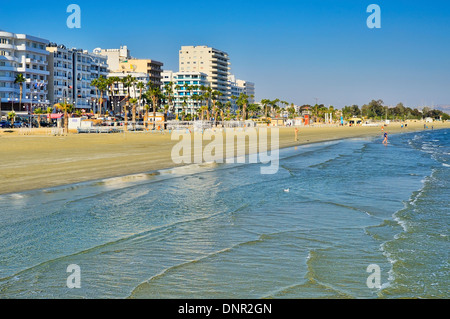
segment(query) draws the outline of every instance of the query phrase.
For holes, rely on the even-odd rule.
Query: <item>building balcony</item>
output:
[[[20,89],[9,87],[0,87],[0,92],[11,92],[20,93]]]
[[[0,81],[6,82],[10,82],[15,81],[15,77],[11,76],[0,76]]]
[[[0,66],[0,70],[3,71],[9,71],[16,72],[17,70],[17,68],[16,67],[8,66]]]
[[[41,65],[48,65],[48,62],[45,60],[39,60],[28,58],[26,58],[25,61],[27,63],[33,63]]]
[[[29,47],[31,46],[26,46],[25,44],[21,44],[16,46],[16,50],[20,51],[24,51],[31,52],[44,55],[49,55],[50,53],[44,47],[44,49]]]
[[[11,50],[16,50],[16,46],[12,44],[0,44],[0,49]]]
[[[34,74],[48,76],[50,75],[49,71],[45,70],[32,69],[28,68],[18,68],[19,73],[20,72]]]

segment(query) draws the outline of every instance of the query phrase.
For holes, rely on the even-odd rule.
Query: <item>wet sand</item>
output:
[[[65,136],[52,136],[40,134],[38,130],[34,131],[32,135],[20,135],[16,132],[10,133],[0,130],[0,152],[1,156],[0,169],[0,194],[13,193],[37,189],[53,187],[99,179],[114,177],[153,171],[178,166],[173,163],[171,156],[172,150],[177,141],[171,141],[171,134],[148,133],[88,134],[84,135],[72,134]],[[306,127],[299,129],[299,142],[295,141],[294,128],[280,128],[280,148],[353,137],[379,136],[382,143],[382,134],[381,127]],[[401,128],[401,124],[392,124],[386,127],[386,131],[391,134],[403,132],[420,131],[424,129],[424,123],[408,123],[408,128]],[[434,129],[445,128],[450,128],[450,123],[434,123]],[[47,132],[43,129],[40,133]],[[209,144],[205,141],[204,146]]]

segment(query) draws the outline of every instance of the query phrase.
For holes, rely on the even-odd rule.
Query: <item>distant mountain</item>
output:
[[[434,108],[442,111],[448,114],[450,114],[450,105],[439,105]]]

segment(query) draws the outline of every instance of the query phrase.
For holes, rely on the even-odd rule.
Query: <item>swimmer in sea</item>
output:
[[[386,131],[384,134],[384,139],[383,144],[387,145],[388,143],[388,134]]]

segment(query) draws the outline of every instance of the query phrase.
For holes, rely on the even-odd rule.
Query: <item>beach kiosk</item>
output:
[[[304,120],[304,125],[307,126],[311,125],[311,116],[312,114],[311,109],[308,105],[307,107],[303,107],[301,113],[302,111],[302,116]]]
[[[358,126],[362,125],[363,121],[363,119],[359,118],[351,118],[350,120],[349,118],[348,124],[349,122],[349,126]]]

